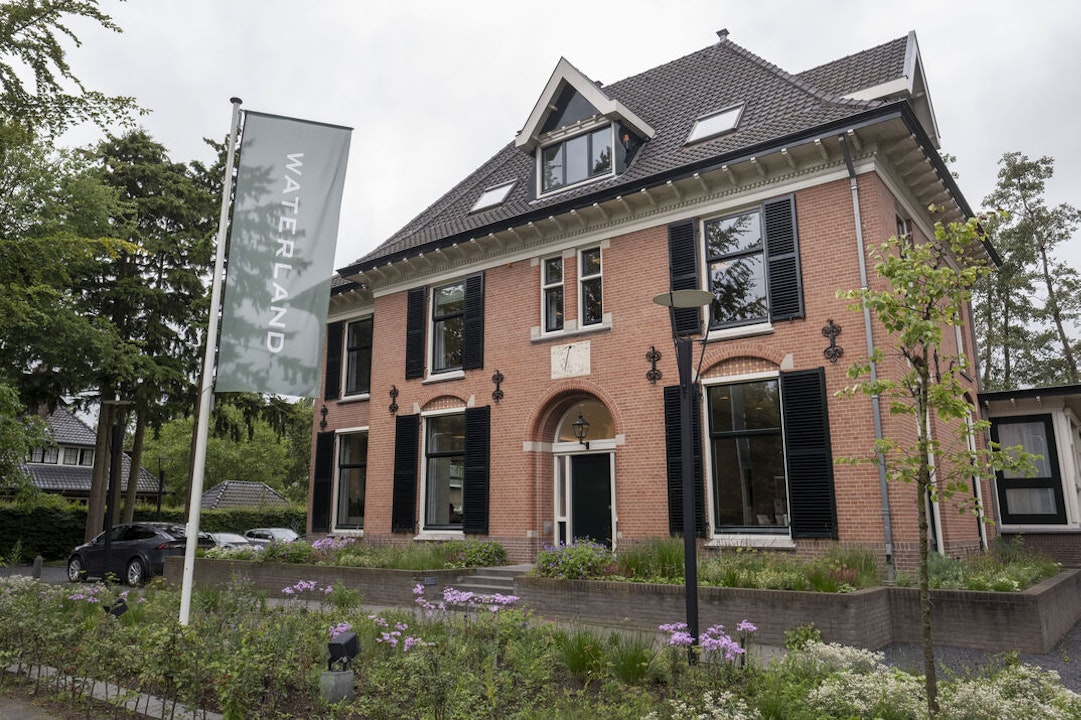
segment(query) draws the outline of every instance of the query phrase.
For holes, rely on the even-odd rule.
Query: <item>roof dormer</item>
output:
[[[536,196],[542,196],[610,177],[622,172],[642,143],[655,135],[654,130],[627,107],[607,95],[603,90],[564,59],[560,59],[555,70],[523,128],[514,141],[517,148],[534,156]]]

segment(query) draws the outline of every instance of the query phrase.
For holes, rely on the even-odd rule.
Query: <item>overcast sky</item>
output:
[[[1056,158],[1056,172],[1048,191],[1049,202],[1081,205],[1081,4],[1073,0],[871,1],[624,0],[617,3],[556,0],[528,5],[507,0],[304,0],[101,0],[101,5],[125,31],[119,34],[77,26],[83,46],[68,53],[72,69],[88,88],[133,97],[152,112],[139,123],[167,148],[173,161],[213,160],[203,137],[223,139],[228,133],[232,96],[243,98],[242,108],[354,127],[335,265],[338,269],[369,252],[512,139],[524,123],[561,55],[592,79],[608,84],[715,43],[717,30],[728,28],[732,41],[789,72],[798,72],[916,31],[945,152],[956,154],[960,188],[976,210],[994,186],[999,158],[1009,150]],[[1081,260],[1081,236],[1067,252]],[[84,132],[69,139],[80,144],[97,138]]]

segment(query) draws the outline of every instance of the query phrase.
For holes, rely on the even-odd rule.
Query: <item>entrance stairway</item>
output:
[[[482,568],[478,568],[460,576],[454,585],[455,589],[472,592],[479,595],[490,595],[494,594],[515,595],[516,584],[514,579],[529,572],[534,566],[529,564],[523,564]]]

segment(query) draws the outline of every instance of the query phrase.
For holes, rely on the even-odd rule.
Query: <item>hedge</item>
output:
[[[0,501],[0,559],[10,559],[11,550],[21,541],[21,560],[25,562],[39,554],[46,560],[64,560],[75,546],[83,543],[87,517],[86,505],[73,502],[32,502]],[[297,505],[283,506],[205,510],[201,512],[200,527],[203,531],[218,531],[241,532],[254,527],[289,527],[303,534],[306,527],[306,508]],[[186,523],[186,517],[181,507],[168,508],[162,507],[161,521]],[[156,507],[137,506],[133,518],[138,521],[152,521],[157,519]]]

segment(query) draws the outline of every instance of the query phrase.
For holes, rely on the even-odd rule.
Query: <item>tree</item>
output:
[[[26,413],[16,391],[7,385],[0,383],[0,488],[21,490],[30,484],[21,469],[21,464],[32,449],[49,444],[50,440],[47,434],[47,425],[43,419],[33,414]]]
[[[0,121],[0,285],[5,288],[0,297],[0,379],[18,392],[24,407],[54,406],[61,396],[75,394],[92,385],[96,369],[111,359],[114,333],[109,323],[89,312],[79,289],[87,275],[96,274],[101,263],[133,246],[112,236],[111,218],[119,213],[120,203],[116,191],[102,184],[77,154],[55,150],[41,137],[24,127]]]
[[[1003,256],[1000,271],[983,278],[976,288],[977,332],[982,350],[983,381],[985,389],[1004,389],[1022,386],[1044,386],[1078,383],[1079,377],[1075,331],[1077,321],[1081,318],[1081,273],[1056,254],[1057,249],[1074,236],[1081,221],[1081,211],[1066,203],[1050,208],[1044,198],[1046,182],[1053,176],[1054,159],[1046,156],[1034,161],[1019,152],[1008,152],[1001,157],[996,189],[984,200],[984,206],[1002,211],[987,225],[995,246]]]
[[[229,480],[263,482],[295,502],[303,502],[307,495],[308,474],[307,469],[311,438],[311,401],[292,404],[272,399],[265,407],[281,404],[276,412],[290,417],[284,422],[296,430],[306,423],[303,433],[288,431],[280,433],[265,420],[255,415],[247,423],[242,409],[233,404],[219,402],[214,412],[214,422],[222,431],[213,433],[208,440],[206,467],[207,487]],[[149,434],[145,442],[144,456],[154,468],[159,461],[166,475],[168,494],[177,505],[185,500],[193,421],[190,417],[165,422],[156,436]]]
[[[74,19],[89,20],[118,33],[122,30],[98,6],[97,0],[9,0],[0,4],[0,118],[55,135],[76,124],[89,121],[104,127],[116,122],[130,123],[131,114],[140,111],[132,97],[108,97],[100,92],[86,90],[69,65],[61,38],[66,38],[78,46],[82,44],[69,22]],[[33,78],[33,86],[29,88],[23,79],[26,75]],[[74,88],[65,88],[65,82]]]
[[[1030,466],[1027,457],[1015,449],[1008,453],[994,447],[979,448],[973,440],[989,426],[985,421],[973,422],[977,410],[964,398],[965,388],[958,376],[968,364],[963,357],[950,354],[953,344],[943,345],[944,328],[960,324],[974,284],[991,269],[980,260],[984,235],[976,217],[965,223],[935,224],[935,241],[923,243],[894,236],[880,246],[868,249],[877,274],[889,283],[886,290],[863,289],[839,292],[839,297],[859,301],[851,308],[860,311],[867,307],[892,337],[894,352],[904,360],[901,377],[883,377],[871,371],[886,358],[880,347],[872,357],[852,365],[847,374],[855,383],[843,391],[843,395],[867,395],[883,397],[891,415],[911,417],[916,429],[915,442],[885,437],[876,441],[874,457],[855,460],[885,464],[889,479],[916,484],[919,554],[918,568],[925,679],[929,714],[934,717],[938,711],[936,674],[933,651],[928,563],[929,559],[928,504],[968,491],[969,483],[1003,468],[1023,470]]]
[[[205,323],[205,277],[210,273],[211,239],[215,225],[215,195],[205,192],[187,165],[170,161],[165,148],[140,129],[121,136],[109,135],[93,153],[100,182],[115,189],[121,201],[120,212],[111,219],[116,232],[130,243],[132,251],[120,253],[100,267],[100,275],[88,278],[80,290],[98,315],[108,319],[116,330],[113,362],[101,367],[98,378],[100,400],[118,398],[131,403],[130,412],[134,414],[135,437],[124,517],[131,518],[135,500],[135,473],[142,456],[142,443],[147,423],[155,426],[186,411],[193,395],[192,380],[199,365],[200,329]],[[99,529],[105,477],[104,462],[96,473],[88,517],[88,535]],[[130,417],[125,413],[117,420],[126,427]],[[103,444],[95,456],[108,457]],[[113,507],[119,509],[118,496],[113,498]]]

